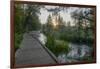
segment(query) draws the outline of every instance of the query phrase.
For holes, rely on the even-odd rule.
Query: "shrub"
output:
[[[15,33],[15,52],[19,47],[23,37],[23,34],[19,33]]]
[[[61,53],[67,53],[69,51],[68,42],[63,40],[56,40],[53,36],[49,35],[48,37],[47,35],[47,40],[46,45],[48,49],[49,49],[57,56]]]
[[[56,48],[55,46],[56,54],[58,55],[60,53],[68,53],[69,49],[68,42],[66,41],[60,40],[56,40],[55,43]]]

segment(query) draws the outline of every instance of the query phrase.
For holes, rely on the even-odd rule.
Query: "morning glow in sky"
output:
[[[72,7],[63,7],[55,6],[45,5],[45,8],[50,9],[60,8],[64,8],[64,10],[60,10],[58,13],[63,19],[66,23],[66,26],[69,21],[71,24],[72,25],[76,24],[74,23],[74,19],[71,17],[71,13],[75,11],[75,10],[79,10],[79,11],[83,10],[83,11],[88,9],[90,8],[86,8]],[[51,15],[52,15],[53,12],[50,12],[43,8],[41,8],[40,11],[41,15],[40,13],[39,18],[42,24],[45,24],[47,21],[48,16]]]

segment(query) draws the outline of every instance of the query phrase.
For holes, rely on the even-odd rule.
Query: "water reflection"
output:
[[[87,57],[91,56],[92,47],[91,49],[89,46],[85,45],[80,45],[71,43],[69,44],[70,50],[68,53],[69,54],[63,53],[64,54],[59,54],[58,59],[58,61],[59,59],[61,63],[65,63],[66,62],[70,63],[71,62],[75,62],[79,61],[84,58]]]

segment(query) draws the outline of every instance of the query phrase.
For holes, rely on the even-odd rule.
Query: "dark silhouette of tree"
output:
[[[20,44],[23,37],[23,33],[36,30],[40,30],[41,26],[40,21],[38,16],[40,13],[40,6],[36,5],[24,4],[16,4],[14,5],[15,9],[15,14],[13,15],[15,15],[14,19],[14,23],[15,27],[14,26],[15,34],[15,49],[17,50],[18,49]]]
[[[26,15],[24,24],[24,28],[25,27],[27,31],[34,30],[39,30],[41,26],[40,21],[38,17],[38,16],[40,13],[39,9],[40,11],[40,7],[37,5],[29,5],[28,3],[26,10],[25,9],[26,13],[25,12]]]
[[[77,30],[77,32],[78,36],[79,34],[78,39],[80,43],[82,42],[89,43],[90,40],[91,42],[90,38],[87,37],[89,37],[93,34],[89,35],[91,31],[92,33],[93,29],[94,25],[93,26],[94,22],[94,20],[93,22],[94,18],[93,20],[94,14],[92,9],[87,9],[89,8],[84,9],[80,8],[80,10],[78,9],[73,12],[72,13],[72,17],[75,21],[73,22],[75,22],[75,26]],[[92,30],[89,29],[90,27],[91,29]]]

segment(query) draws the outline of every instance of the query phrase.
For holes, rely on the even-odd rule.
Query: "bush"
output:
[[[23,34],[21,33],[15,33],[15,52],[19,47],[23,37]]]
[[[57,55],[59,55],[59,53],[68,53],[69,49],[68,42],[66,41],[60,40],[56,40],[55,43],[55,47],[56,45],[55,50]]]
[[[53,36],[49,35],[48,37],[47,35],[47,40],[46,45],[48,49],[49,49],[57,56],[61,53],[67,53],[69,51],[68,42],[63,40],[56,40]]]

